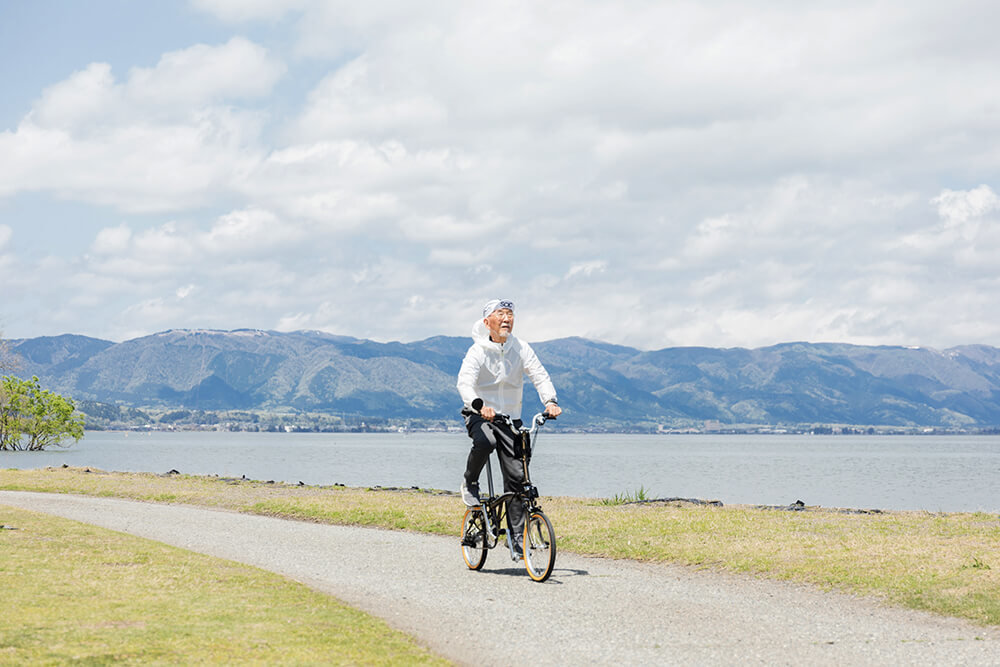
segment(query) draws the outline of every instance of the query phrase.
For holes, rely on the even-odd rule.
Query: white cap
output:
[[[514,302],[510,300],[492,299],[484,306],[483,313],[483,317],[485,318],[495,311],[501,309],[509,309],[513,314],[514,310]]]

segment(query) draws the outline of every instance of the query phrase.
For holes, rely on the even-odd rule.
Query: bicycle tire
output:
[[[462,531],[462,547],[463,557],[468,568],[474,570],[480,570],[485,563],[488,552],[486,537],[486,528],[482,508],[467,508],[463,518]]]
[[[541,510],[531,512],[525,523],[524,538],[523,544],[525,565],[529,575],[534,581],[543,582],[548,579],[553,570],[556,557],[556,539],[554,530],[550,521]]]

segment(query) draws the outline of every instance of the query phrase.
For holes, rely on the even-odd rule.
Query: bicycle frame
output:
[[[477,505],[467,508],[463,520],[461,541],[464,560],[469,569],[480,570],[485,563],[488,552],[496,546],[501,536],[506,534],[508,547],[512,561],[522,559],[530,577],[537,582],[545,582],[553,572],[556,556],[556,535],[551,523],[537,502],[539,493],[530,480],[529,461],[539,427],[552,417],[539,413],[533,417],[531,429],[526,430],[517,426],[509,416],[499,415],[495,418],[508,425],[516,438],[520,439],[520,459],[525,480],[520,489],[496,496],[489,456],[486,461],[489,495]],[[509,518],[509,505],[511,501],[523,502],[525,518],[523,533],[522,554],[515,552],[517,537],[510,533],[509,520],[506,528],[500,527],[505,518]],[[481,406],[474,403],[477,412]],[[464,410],[464,414],[473,414]]]
[[[508,425],[516,436],[521,438],[521,462],[525,480],[521,490],[517,492],[506,492],[496,497],[495,492],[491,464],[492,455],[486,459],[486,467],[489,495],[481,501],[486,528],[487,547],[491,549],[496,546],[500,536],[508,532],[507,527],[501,527],[507,516],[507,505],[512,498],[520,498],[524,504],[524,512],[526,517],[535,511],[542,510],[537,501],[539,495],[537,489],[531,482],[528,461],[539,428],[549,418],[541,412],[533,416],[531,429],[518,428],[508,415],[497,415],[496,419]],[[508,534],[507,545],[512,560],[518,560],[514,549],[514,539]],[[499,451],[495,452],[499,460]]]

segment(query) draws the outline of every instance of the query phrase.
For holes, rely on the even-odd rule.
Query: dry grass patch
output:
[[[550,513],[555,515],[561,546],[578,553],[712,567],[819,585],[824,588],[878,596],[900,605],[968,618],[985,624],[1000,624],[1000,517],[980,514],[937,514],[906,512],[859,515],[827,510],[785,512],[743,507],[670,507],[631,505],[603,508],[583,500],[560,499],[550,503]]]
[[[608,505],[592,499],[542,498],[542,504],[557,530],[560,550],[605,557],[679,563],[809,583],[825,588],[877,596],[904,606],[968,618],[983,623],[1000,625],[1000,516],[981,514],[936,514],[917,512],[847,514],[829,510],[790,512],[743,507],[720,507],[683,505]],[[0,471],[0,488],[92,494],[203,505],[305,520],[455,535],[463,508],[456,496],[416,491],[396,491],[333,487],[301,487],[250,482],[236,483],[209,477],[85,473],[72,469]]]
[[[98,470],[67,467],[26,470],[0,470],[0,489],[53,492],[124,498],[146,501],[214,507],[249,513],[347,525],[359,525],[445,534],[454,533],[461,516],[455,517],[456,497],[423,492],[375,490],[337,486],[327,487],[302,486],[206,476],[176,475],[161,475],[150,473],[111,473]]]

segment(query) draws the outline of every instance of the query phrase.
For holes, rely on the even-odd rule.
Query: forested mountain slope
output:
[[[576,337],[532,344],[554,378],[562,404],[577,425],[646,422],[679,425],[715,420],[725,424],[831,423],[869,425],[984,426],[1000,424],[1000,349],[973,345],[943,350],[886,346],[875,347],[840,344],[787,343],[758,349],[668,348],[649,352]],[[439,336],[412,343],[382,343],[316,332],[172,330],[119,343],[72,335],[9,341],[12,350],[22,358],[22,375],[39,375],[44,385],[74,398],[138,407],[172,407],[205,410],[250,409],[348,413],[395,418],[455,418],[460,407],[454,379],[470,339]],[[526,391],[526,404],[536,400],[530,386]]]

